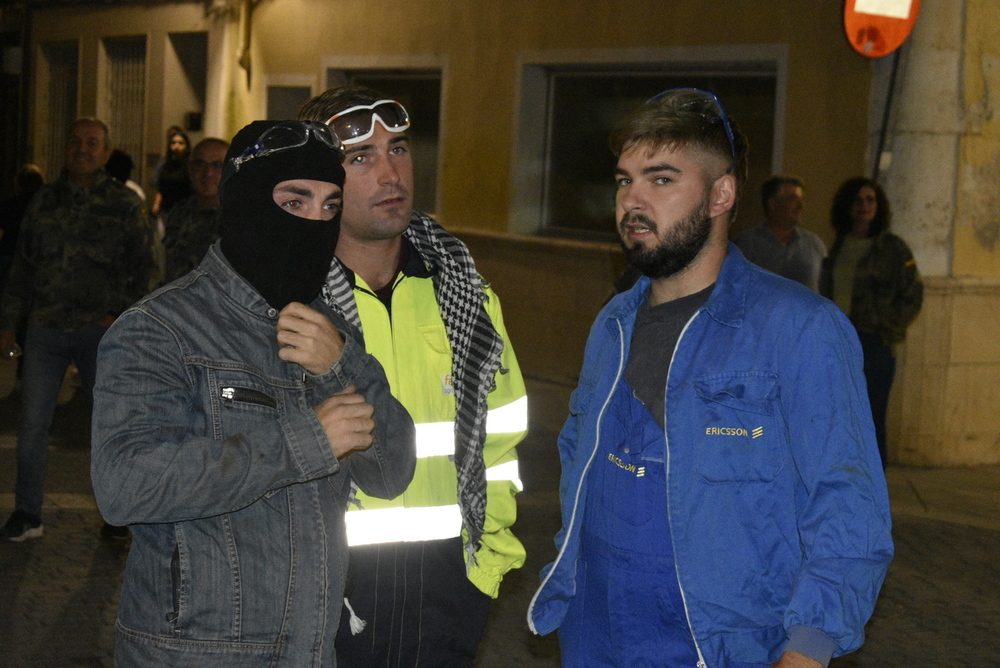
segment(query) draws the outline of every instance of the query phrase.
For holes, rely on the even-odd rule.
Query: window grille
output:
[[[129,153],[137,167],[131,176],[134,181],[141,181],[140,171],[142,167],[146,71],[146,36],[132,36],[118,38],[107,38],[103,40],[106,60],[102,90],[103,103],[100,107],[110,131],[112,147],[117,147]]]

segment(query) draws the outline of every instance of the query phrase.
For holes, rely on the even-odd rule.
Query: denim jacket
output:
[[[98,507],[109,523],[131,525],[133,540],[126,568],[117,624],[116,664],[132,666],[333,666],[347,557],[344,518],[352,481],[369,494],[388,498],[402,493],[412,476],[415,461],[413,424],[405,410],[391,395],[381,366],[365,352],[355,330],[317,299],[310,306],[324,313],[345,336],[343,354],[328,373],[318,376],[279,358],[276,337],[277,312],[230,267],[215,244],[199,268],[140,301],[120,317],[101,342],[94,400],[92,475]],[[336,459],[313,407],[352,383],[374,408],[375,430],[371,449]]]
[[[789,640],[826,637],[835,656],[859,647],[893,551],[887,490],[877,451],[862,369],[861,352],[854,329],[835,305],[799,285],[751,265],[732,244],[708,302],[689,321],[676,346],[667,382],[664,458],[667,487],[666,503],[677,573],[689,626],[703,667],[715,668],[736,663],[767,664],[777,660],[783,649],[800,649]],[[615,425],[605,410],[627,362],[636,312],[649,291],[649,279],[643,277],[631,290],[615,297],[601,312],[591,330],[579,383],[570,400],[570,414],[560,435],[562,527],[555,539],[560,553],[545,569],[528,613],[529,628],[544,635],[559,627],[575,594],[589,470],[601,441]],[[620,615],[648,614],[641,610],[620,610]]]

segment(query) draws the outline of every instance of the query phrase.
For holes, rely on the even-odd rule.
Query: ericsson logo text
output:
[[[722,427],[708,427],[705,431],[706,435],[711,436],[730,436],[745,437],[750,436],[746,428]],[[763,427],[758,427],[753,429],[752,438],[758,438],[763,436]]]
[[[748,436],[747,430],[743,428],[715,427],[706,428],[706,435],[715,436]]]

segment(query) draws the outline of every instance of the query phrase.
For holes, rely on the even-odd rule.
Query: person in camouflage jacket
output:
[[[175,205],[169,213],[164,240],[165,262],[163,283],[165,284],[183,276],[199,265],[209,247],[221,236],[222,228],[218,208],[208,209],[199,208],[193,196]]]
[[[850,300],[849,317],[859,331],[876,334],[885,345],[892,345],[903,341],[908,327],[921,310],[923,292],[922,284],[912,252],[903,240],[892,232],[884,231],[872,238],[870,251],[861,258],[856,266]],[[833,274],[832,267],[843,242],[841,237],[831,250],[830,259],[824,263],[821,279],[821,294],[830,297],[833,293]]]
[[[202,140],[195,146],[188,164],[194,194],[175,205],[165,219],[165,232],[163,242],[165,254],[164,284],[179,278],[198,266],[209,248],[222,234],[222,224],[219,209],[219,189],[222,167],[229,143],[221,139],[210,137]]]
[[[63,377],[70,363],[76,363],[83,389],[90,395],[94,382],[98,342],[115,317],[148,292],[153,265],[151,230],[140,199],[129,188],[109,177],[103,168],[110,154],[107,126],[95,119],[79,119],[71,125],[65,152],[65,167],[59,179],[39,190],[26,211],[16,253],[0,305],[0,351],[13,348],[15,327],[27,322],[21,390],[21,420],[18,433],[15,511],[2,531],[7,539],[18,541],[42,535],[41,514],[48,434]]]
[[[823,261],[820,277],[820,294],[833,300],[849,317],[857,332],[864,354],[864,371],[882,465],[887,466],[886,415],[896,368],[893,346],[904,340],[906,330],[918,314],[922,304],[923,287],[913,254],[903,239],[890,232],[891,213],[888,200],[880,184],[865,177],[855,177],[844,182],[836,193],[831,210],[831,223],[837,235],[828,257]]]

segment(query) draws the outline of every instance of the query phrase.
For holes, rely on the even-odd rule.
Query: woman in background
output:
[[[855,177],[844,182],[836,193],[831,210],[831,223],[836,233],[836,239],[821,269],[820,293],[834,301],[849,317],[856,329],[864,353],[864,368],[879,450],[884,469],[887,462],[886,437],[886,411],[896,367],[893,345],[904,340],[906,330],[919,312],[922,301],[922,285],[912,252],[903,240],[889,231],[891,213],[887,199],[880,185],[866,177]]]
[[[164,160],[157,168],[153,178],[153,184],[156,192],[151,209],[151,214],[157,216],[166,214],[174,204],[190,196],[193,192],[190,181],[187,164],[191,147],[189,137],[181,129],[175,129],[168,137],[166,156]]]

